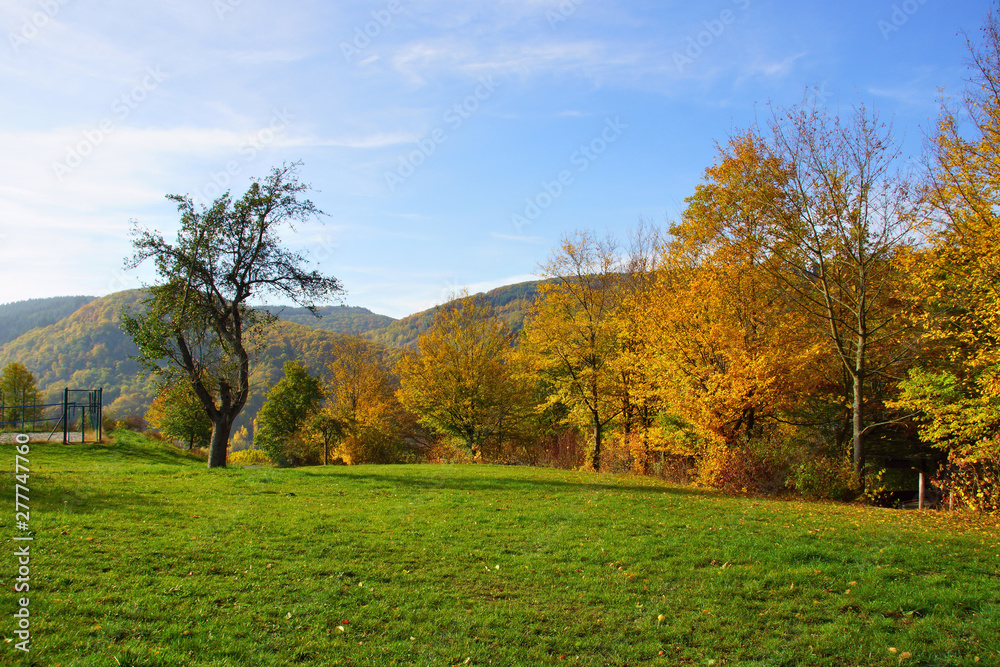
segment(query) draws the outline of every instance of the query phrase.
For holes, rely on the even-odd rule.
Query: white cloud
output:
[[[233,63],[241,65],[254,66],[265,64],[284,64],[291,63],[306,59],[310,54],[304,51],[296,52],[277,49],[261,51],[225,51],[220,53],[221,57]]]
[[[381,148],[416,142],[424,136],[424,132],[406,131],[398,131],[394,132],[379,132],[367,135],[345,136],[332,139],[319,139],[311,141],[305,145],[322,146],[330,146],[363,149]]]
[[[780,60],[770,60],[763,57],[759,57],[745,67],[746,72],[745,76],[787,77],[793,70],[796,62],[808,54],[804,52],[794,54]]]

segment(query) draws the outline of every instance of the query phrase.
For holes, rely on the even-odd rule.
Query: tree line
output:
[[[471,459],[537,462],[561,447],[575,448],[577,465],[647,474],[678,474],[726,489],[846,497],[878,491],[885,468],[901,461],[939,471],[938,485],[975,507],[995,511],[1000,503],[1000,377],[997,226],[1000,205],[1000,29],[992,14],[971,50],[974,70],[958,105],[945,103],[921,168],[909,168],[890,125],[862,106],[841,117],[810,103],[773,111],[768,121],[735,133],[723,145],[678,219],[663,231],[643,222],[624,243],[583,230],[568,235],[543,266],[538,298],[517,338],[481,297],[464,296],[440,307],[415,349],[396,354],[361,339],[343,338],[322,381],[293,363],[270,391],[258,417],[255,442],[289,464],[341,459],[346,462],[411,460],[448,451]],[[138,233],[136,262],[155,257],[163,279],[143,314],[124,320],[150,369],[188,383],[213,425],[211,464],[224,464],[231,421],[243,404],[253,341],[263,337],[268,318],[249,309],[247,298],[256,290],[279,292],[310,309],[313,298],[336,294],[340,283],[300,268],[303,257],[281,249],[275,225],[318,213],[300,194],[293,166],[277,169],[236,203],[226,197],[201,213],[177,196],[184,226],[176,246],[149,231]]]

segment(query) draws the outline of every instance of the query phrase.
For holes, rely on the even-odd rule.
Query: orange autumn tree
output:
[[[780,284],[767,269],[767,251],[761,239],[769,224],[770,210],[759,205],[759,196],[781,201],[781,183],[773,180],[778,167],[752,134],[735,137],[720,161],[706,171],[705,181],[689,199],[682,221],[670,227],[671,241],[663,247],[662,265],[657,274],[657,285],[644,311],[643,330],[646,336],[648,357],[644,366],[655,382],[664,408],[690,426],[703,444],[703,472],[711,479],[728,452],[745,451],[753,441],[760,439],[787,398],[796,373],[811,359],[814,350],[796,338],[800,324],[780,301]]]
[[[329,458],[330,447],[348,464],[372,463],[390,463],[403,459],[404,437],[412,428],[413,417],[404,410],[397,397],[398,382],[392,371],[392,363],[386,350],[376,343],[352,336],[343,336],[334,342],[331,351],[333,359],[327,366],[326,400],[318,416],[310,425],[310,433],[323,447],[325,463]]]
[[[762,267],[779,283],[786,307],[796,311],[839,364],[850,405],[851,457],[856,485],[863,485],[866,440],[894,426],[900,418],[888,413],[883,399],[892,391],[902,365],[911,353],[909,323],[900,316],[904,306],[900,297],[905,281],[899,260],[908,253],[920,210],[906,174],[898,169],[899,148],[890,128],[862,107],[844,119],[809,106],[776,111],[766,132],[756,127],[749,132],[767,157],[758,169],[746,164],[745,179],[726,186],[760,212],[763,225],[746,247],[758,244],[764,250]],[[738,163],[744,158],[735,150],[724,155]]]

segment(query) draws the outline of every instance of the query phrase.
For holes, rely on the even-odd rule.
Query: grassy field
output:
[[[0,664],[77,665],[819,665],[1000,665],[1000,526],[994,520],[941,512],[905,512],[843,505],[737,498],[636,478],[518,467],[466,466],[374,466],[297,469],[230,469],[214,472],[166,445],[126,433],[109,445],[31,445],[31,651],[26,655],[4,642]],[[6,580],[0,634],[14,642],[15,574],[14,478],[3,474],[0,567]],[[1,445],[0,471],[14,469],[13,446]]]

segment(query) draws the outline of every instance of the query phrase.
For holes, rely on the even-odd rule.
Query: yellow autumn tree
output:
[[[681,221],[670,228],[670,242],[664,245],[654,287],[641,311],[640,330],[645,340],[645,359],[641,362],[668,418],[660,421],[664,447],[677,454],[698,455],[707,482],[724,472],[722,463],[731,451],[748,460],[750,441],[759,441],[786,400],[792,377],[809,356],[794,339],[793,319],[779,299],[780,285],[765,267],[768,255],[760,237],[769,223],[770,212],[758,204],[758,197],[781,198],[780,184],[773,181],[774,162],[752,134],[735,137],[717,164],[706,170],[705,180],[690,199]]]
[[[590,232],[578,232],[564,239],[560,247],[542,268],[542,276],[549,280],[539,285],[539,297],[525,323],[523,344],[536,372],[551,388],[547,403],[561,402],[569,408],[572,420],[590,433],[590,462],[595,470],[601,470],[606,428],[622,413],[621,392],[621,320],[618,316],[621,304],[622,264],[618,246],[611,238],[598,239]]]
[[[660,379],[647,365],[649,348],[648,315],[658,295],[657,269],[662,261],[661,247],[663,242],[661,230],[641,219],[639,225],[629,233],[624,250],[616,287],[618,304],[614,311],[610,328],[615,331],[618,339],[618,348],[610,362],[617,379],[612,386],[619,411],[613,422],[612,456],[625,457],[621,467],[639,474],[655,473],[654,466],[663,464],[663,454],[671,448],[664,448],[662,427],[658,426],[662,398],[656,389]]]
[[[392,365],[385,349],[377,344],[357,337],[343,336],[334,343],[331,350],[333,360],[327,366],[328,378],[325,390],[326,401],[317,418],[310,423],[311,436],[323,446],[324,462],[328,462],[331,448],[345,463],[389,463],[399,460],[403,453],[405,436],[412,430],[412,417],[405,412],[396,395],[398,384],[392,373]]]
[[[463,295],[437,309],[430,329],[418,339],[418,351],[407,352],[400,360],[397,367],[400,380],[399,398],[404,407],[416,414],[421,424],[441,434],[460,439],[468,448],[474,458],[479,459],[518,432],[529,411],[530,388],[514,366],[512,348],[512,333],[506,324],[494,316],[492,306],[482,295],[472,296]]]
[[[867,440],[890,427],[896,419],[887,418],[882,401],[909,350],[900,294],[905,281],[898,260],[908,252],[911,234],[918,221],[916,201],[906,174],[897,169],[899,149],[889,127],[864,108],[855,109],[847,118],[829,115],[823,110],[805,105],[775,112],[767,129],[751,128],[743,142],[735,141],[723,150],[723,161],[732,165],[735,177],[719,184],[740,208],[759,212],[757,230],[730,238],[750,254],[759,249],[760,267],[778,283],[784,304],[801,315],[839,365],[850,406],[850,425],[855,482],[862,484]],[[741,152],[750,139],[754,152]],[[755,151],[764,159],[752,161]]]
[[[914,256],[911,264],[925,316],[927,353],[921,369],[915,369],[905,384],[901,404],[920,411],[924,417],[922,436],[948,452],[952,465],[947,483],[973,506],[992,511],[1000,509],[1000,379],[1000,243],[1000,102],[1000,24],[995,13],[987,17],[978,42],[969,41],[973,75],[958,107],[944,106],[930,153],[932,176],[925,192],[939,222],[929,250]]]

